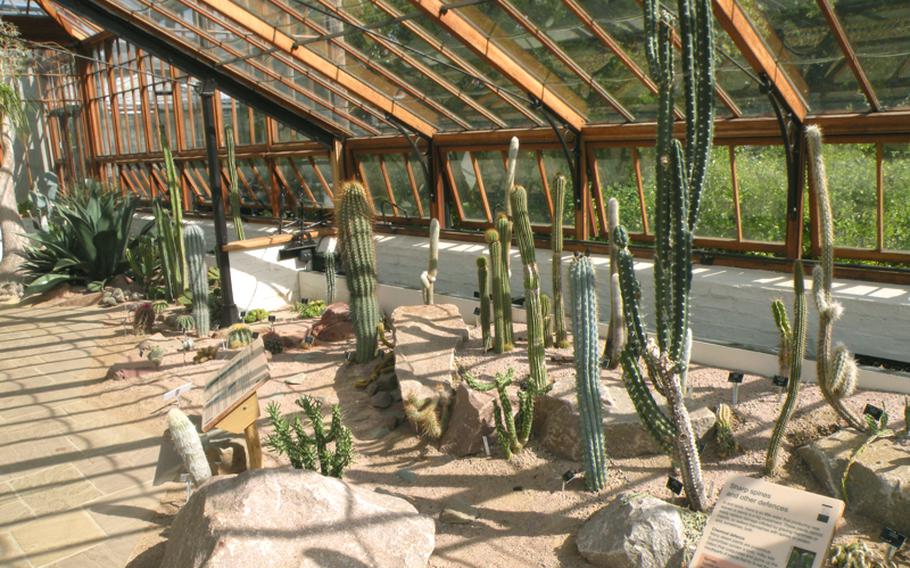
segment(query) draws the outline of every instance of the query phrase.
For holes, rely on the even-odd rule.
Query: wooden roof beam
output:
[[[371,104],[399,120],[417,132],[430,138],[437,132],[435,127],[405,107],[399,104],[385,94],[376,90],[370,85],[314,52],[298,46],[294,39],[242,7],[229,0],[199,0],[271,44],[323,75],[328,77],[341,86],[352,91]]]
[[[455,10],[445,9],[441,0],[410,0],[414,5],[420,8],[451,34],[458,39],[522,89],[539,100],[561,120],[579,132],[586,123],[585,118],[550,89],[516,62],[492,41],[471,25],[472,24]]]
[[[881,106],[876,94],[858,58],[834,9],[828,0],[817,0],[817,3],[842,51],[869,104],[873,111],[881,111]]]
[[[785,72],[748,19],[745,13],[734,0],[712,0],[714,15],[746,59],[756,72],[766,74],[789,108],[799,120],[803,121],[807,113],[807,106]]]

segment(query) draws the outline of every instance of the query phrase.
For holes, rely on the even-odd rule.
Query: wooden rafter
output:
[[[441,0],[410,0],[414,4],[420,8],[451,34],[484,59],[522,89],[538,99],[560,119],[577,131],[581,130],[586,121],[585,117],[569,105],[559,96],[515,61],[490,39],[486,37],[456,10],[445,10]]]
[[[284,52],[290,55],[305,65],[338,83],[342,87],[352,90],[365,100],[423,135],[431,137],[436,131],[435,127],[408,109],[355,76],[311,50],[300,48],[292,37],[279,30],[230,0],[199,0]]]
[[[787,74],[770,51],[741,8],[735,0],[712,0],[714,15],[746,59],[756,72],[765,73],[781,96],[788,107],[800,121],[804,120],[807,114],[807,106],[791,82]]]
[[[817,0],[817,3],[842,51],[846,60],[859,84],[873,112],[881,110],[881,105],[871,84],[850,42],[838,16],[828,0]]]

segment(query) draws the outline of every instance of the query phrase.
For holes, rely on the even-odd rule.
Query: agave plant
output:
[[[22,270],[30,282],[25,290],[28,294],[44,292],[64,282],[87,283],[106,280],[124,272],[127,267],[125,253],[129,239],[129,231],[135,207],[131,199],[124,199],[117,194],[94,185],[89,191],[74,192],[74,196],[61,198],[55,209],[47,230],[40,230],[29,236],[33,244],[26,249]]]

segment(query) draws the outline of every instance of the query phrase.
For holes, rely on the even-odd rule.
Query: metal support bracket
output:
[[[530,108],[541,111],[546,121],[557,136],[572,177],[573,197],[576,209],[582,206],[582,189],[581,180],[582,176],[581,149],[581,133],[565,123],[557,116],[536,97],[531,96]],[[571,146],[570,145],[567,134],[571,134],[573,138]]]
[[[436,190],[433,177],[432,164],[432,139],[413,129],[400,121],[390,114],[386,114],[386,120],[392,124],[407,141],[424,174],[425,180],[430,202],[434,201],[436,197]],[[427,143],[427,149],[426,153],[419,151],[418,142],[421,138]]]

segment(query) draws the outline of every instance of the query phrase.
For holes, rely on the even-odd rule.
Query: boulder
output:
[[[447,429],[442,438],[440,449],[448,453],[459,457],[479,453],[484,451],[482,436],[490,435],[495,432],[495,422],[493,416],[493,404],[496,396],[488,392],[479,392],[469,388],[465,382],[461,382],[456,389],[452,408]],[[495,440],[490,440],[491,444],[495,444]]]
[[[345,340],[354,336],[354,330],[350,315],[350,309],[348,304],[341,302],[337,302],[328,306],[317,323],[312,327],[312,333],[319,341],[330,342]]]
[[[535,415],[535,430],[543,446],[556,455],[567,459],[582,461],[579,425],[579,415],[575,379],[562,379],[553,384],[553,388],[539,400]],[[600,387],[605,435],[605,449],[608,455],[615,458],[626,458],[663,453],[643,425],[625,388],[601,383]],[[707,406],[690,407],[690,416],[696,436],[701,439],[715,424],[715,416]]]
[[[400,498],[378,493],[309,471],[287,468],[252,470],[233,477],[216,477],[201,486],[179,512],[170,528],[170,535],[161,564],[170,568],[235,568],[239,566],[300,567],[368,566],[425,567],[435,545],[435,522],[421,515],[411,504]]]
[[[868,446],[851,467],[847,482],[847,503],[849,509],[867,516],[904,534],[910,534],[910,438],[905,437],[880,439]],[[829,494],[842,499],[841,482],[844,470],[852,454],[868,437],[864,434],[845,429],[798,449],[797,453],[807,464],[815,476],[826,488]]]
[[[275,327],[275,331],[280,337],[282,344],[285,349],[299,349],[304,345],[307,338],[312,332],[312,323],[294,321],[294,322],[283,323]]]
[[[580,554],[593,565],[614,568],[675,568],[681,566],[687,545],[684,517],[685,512],[680,508],[649,495],[627,492],[621,494],[611,503],[590,517],[581,527],[576,538],[576,544]]]

